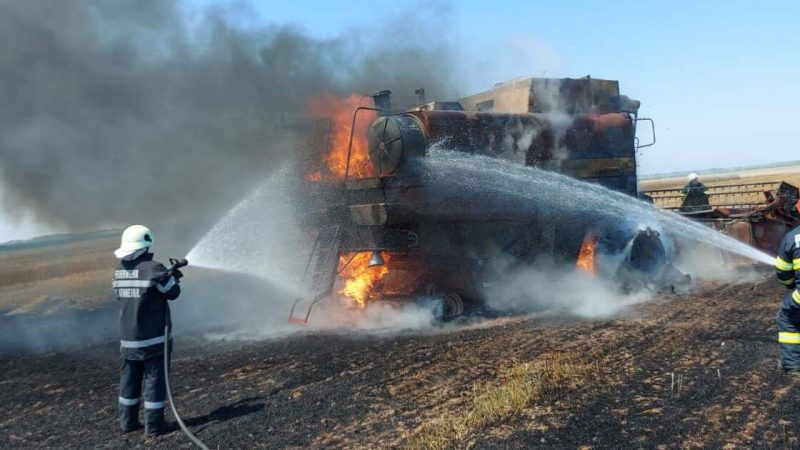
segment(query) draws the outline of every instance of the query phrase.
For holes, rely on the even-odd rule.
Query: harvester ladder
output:
[[[295,300],[290,313],[289,322],[306,324],[314,305],[331,294],[336,277],[339,255],[339,248],[341,240],[340,231],[340,226],[337,224],[320,227],[306,265],[306,269],[303,278],[303,282],[311,281],[310,297],[302,297]],[[295,311],[303,300],[309,300],[304,315],[295,316]]]

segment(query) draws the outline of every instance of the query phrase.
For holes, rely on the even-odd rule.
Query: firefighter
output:
[[[153,234],[149,228],[141,225],[133,225],[124,230],[121,237],[121,246],[113,253],[120,261],[114,273],[113,286],[120,309],[120,328],[121,366],[119,402],[119,414],[120,426],[123,432],[133,431],[139,427],[138,413],[140,403],[144,405],[145,432],[147,436],[155,436],[166,431],[164,416],[166,393],[163,351],[165,340],[165,326],[171,324],[168,300],[175,300],[180,294],[179,278],[183,275],[178,271],[169,274],[163,265],[153,260],[153,255],[149,250],[153,243]],[[144,378],[144,394],[142,397],[142,382]]]
[[[794,375],[800,375],[800,292],[796,283],[796,274],[800,269],[800,225],[787,233],[783,239],[776,260],[776,275],[779,282],[792,291],[785,296],[777,316],[777,322],[779,331],[778,338],[780,353],[779,367],[785,372]],[[796,207],[800,212],[800,203]]]
[[[707,194],[705,185],[699,180],[699,176],[695,173],[690,173],[687,178],[687,183],[683,188],[683,192],[684,196],[681,210],[686,211],[703,210],[709,208],[709,199]]]

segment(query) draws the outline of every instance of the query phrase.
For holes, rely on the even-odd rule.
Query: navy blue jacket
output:
[[[786,234],[781,243],[776,260],[776,276],[779,282],[790,289],[794,289],[791,296],[793,305],[787,301],[787,306],[792,306],[800,308],[800,293],[796,288],[796,272],[800,270],[800,227],[796,227]]]
[[[180,293],[180,287],[176,278],[168,274],[166,269],[161,263],[154,261],[152,253],[146,253],[132,260],[121,260],[114,274],[113,288],[120,307],[120,345],[123,358],[133,360],[145,360],[162,354],[165,340],[164,327],[171,323],[168,301],[176,299]]]

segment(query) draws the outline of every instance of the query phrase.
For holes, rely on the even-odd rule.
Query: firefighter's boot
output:
[[[119,418],[120,428],[122,432],[130,432],[139,428],[140,424],[138,418],[139,408],[138,404],[130,406],[120,405],[119,408]]]
[[[159,408],[157,409],[145,409],[145,434],[149,437],[157,436],[166,432],[167,428],[164,416],[164,408]]]

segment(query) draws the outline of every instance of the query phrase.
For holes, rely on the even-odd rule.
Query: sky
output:
[[[441,4],[447,12],[443,20],[443,38],[452,40],[468,59],[459,70],[468,74],[470,88],[476,92],[489,89],[494,83],[526,75],[575,78],[583,76],[619,80],[622,93],[642,101],[641,114],[655,120],[657,145],[643,150],[638,161],[641,175],[800,160],[797,143],[800,139],[800,128],[795,125],[795,110],[800,101],[800,33],[800,1],[616,1],[612,2],[517,0],[493,2],[465,0]],[[371,19],[396,8],[397,2],[351,0],[332,2],[325,1],[261,2],[255,8],[260,20],[282,23],[293,22],[314,36],[334,37]],[[427,14],[426,3],[419,3],[418,14]]]
[[[795,124],[795,110],[800,101],[800,38],[796,27],[800,20],[800,1],[616,1],[612,2],[512,0],[495,2],[464,0],[447,2],[418,2],[414,10],[442,23],[441,35],[429,39],[447,39],[462,56],[456,68],[470,93],[488,90],[494,83],[523,76],[564,77],[591,77],[619,80],[622,93],[643,102],[639,115],[655,119],[657,145],[643,149],[638,157],[640,174],[698,171],[711,168],[744,166],[799,160],[800,127]],[[290,23],[315,37],[336,38],[397,11],[399,2],[375,0],[271,1],[246,6],[233,16],[245,26]],[[10,217],[0,217],[0,241],[24,238],[50,231],[30,223],[12,224]],[[205,0],[185,0],[188,22],[212,2]]]

